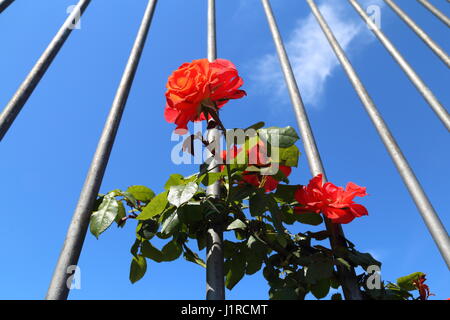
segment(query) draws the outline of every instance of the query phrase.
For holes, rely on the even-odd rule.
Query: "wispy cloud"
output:
[[[317,22],[313,15],[309,14],[306,18],[298,20],[294,29],[287,38],[285,43],[292,67],[302,94],[304,102],[311,105],[317,105],[324,91],[328,79],[339,65],[338,61]],[[348,51],[350,45],[357,41],[359,45],[366,45],[370,42],[365,39],[359,40],[363,34],[368,35],[368,30],[362,20],[355,15],[349,16],[347,10],[351,9],[342,6],[342,1],[327,1],[319,6],[321,12],[329,24],[343,49]],[[278,96],[284,96],[286,88],[276,52],[262,56],[257,63],[257,71],[253,80],[267,92],[268,88],[272,92],[276,92]],[[362,1],[363,6],[373,4],[382,5],[380,1]]]

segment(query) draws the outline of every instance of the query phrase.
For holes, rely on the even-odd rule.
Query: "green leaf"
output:
[[[341,295],[340,293],[336,293],[331,296],[331,300],[343,300]]]
[[[153,220],[148,220],[144,221],[140,221],[138,224],[137,229],[136,227],[137,238],[141,237],[142,238],[148,240],[154,237],[154,236],[158,231],[159,227],[159,223],[157,221]]]
[[[163,261],[172,261],[178,259],[182,252],[182,249],[180,245],[174,240],[173,240],[169,242],[162,248],[162,253]]]
[[[163,222],[161,227],[161,231],[160,232],[165,235],[171,235],[176,229],[180,223],[180,221],[177,210],[175,211],[167,217]]]
[[[274,196],[277,200],[287,204],[289,204],[295,201],[295,200],[294,196],[296,191],[298,190],[300,186],[296,185],[289,185],[279,184],[275,193],[274,192]]]
[[[194,196],[198,189],[198,185],[196,183],[190,182],[189,184],[176,186],[171,186],[169,191],[168,198],[169,203],[177,207],[179,207],[183,204],[187,202]]]
[[[300,155],[300,151],[297,146],[293,145],[289,146],[291,147],[285,148],[277,148],[272,151],[274,152],[278,152],[278,159],[280,163],[286,166],[293,167],[297,167],[298,165],[298,160]]]
[[[294,288],[290,288],[288,287],[286,288],[285,288],[270,290],[269,297],[270,300],[297,300],[298,296]]]
[[[296,220],[304,224],[312,225],[316,226],[321,224],[323,221],[323,219],[321,215],[317,213],[314,213],[307,212],[303,213],[300,213],[296,214]]]
[[[115,218],[115,221],[119,227],[122,227],[126,224],[122,223],[122,219],[126,217],[126,211],[124,206],[122,202],[120,201],[118,201],[118,212]]]
[[[229,270],[226,275],[225,279],[225,283],[226,287],[230,290],[232,290],[235,285],[242,279],[245,274],[246,265],[246,261],[245,256],[241,253],[239,253],[232,258],[229,268]]]
[[[206,173],[204,177],[201,182],[203,185],[208,186],[213,184],[227,174],[223,171],[224,172],[212,172]]]
[[[147,220],[152,218],[157,215],[161,214],[167,206],[168,202],[167,195],[168,197],[168,191],[166,191],[159,194],[150,201],[144,208],[142,212],[138,216],[136,219],[141,220]]]
[[[182,221],[189,224],[191,223],[198,222],[203,220],[203,206],[202,206],[198,204],[188,204],[190,205],[185,205],[177,209],[178,214],[181,220]]]
[[[262,190],[258,190],[254,195],[250,196],[249,201],[249,207],[250,213],[253,217],[261,215],[267,211],[267,197]]]
[[[195,263],[205,268],[206,268],[206,265],[204,261],[199,257],[197,253],[194,252],[186,246],[185,247],[184,258],[188,261]]]
[[[119,211],[119,203],[114,197],[110,195],[106,195],[103,199],[102,203],[99,207],[98,211],[93,212],[90,218],[90,230],[93,235],[98,238],[100,234],[104,232],[114,221]]]
[[[311,286],[311,291],[314,296],[318,299],[322,299],[322,298],[326,297],[329,292],[330,288],[330,280],[328,279],[322,279],[315,284]]]
[[[137,201],[134,196],[130,193],[125,191],[126,192],[122,192],[119,194],[122,195],[129,205],[133,207],[137,207]],[[115,192],[115,196],[120,195]]]
[[[373,258],[371,254],[367,253],[362,253],[356,250],[350,250],[352,251],[348,251],[347,259],[351,262],[356,265],[360,265],[365,271],[369,266],[375,265],[379,267],[381,267],[381,262],[380,262]]]
[[[416,272],[411,274],[397,279],[397,285],[402,289],[408,291],[412,291],[417,289],[415,285],[414,287],[413,281],[418,280],[421,276],[425,275],[424,273],[420,272]]]
[[[333,274],[334,269],[332,260],[325,257],[320,257],[315,261],[306,267],[306,282],[310,284],[315,284],[321,280],[331,278]]]
[[[129,280],[130,278],[131,283],[134,283],[141,279],[145,274],[147,269],[147,265],[146,260],[142,255],[137,255],[139,256],[133,256],[132,263],[131,261]]]
[[[228,225],[228,226],[226,230],[231,230],[240,229],[245,230],[247,227],[245,223],[239,219],[237,219]]]
[[[167,190],[169,190],[171,186],[176,186],[182,184],[183,184],[184,177],[182,175],[178,174],[171,174],[169,178],[164,187]]]
[[[159,263],[163,261],[163,256],[162,252],[152,245],[149,241],[146,241],[142,243],[141,248],[141,252],[143,256],[152,260]]]
[[[127,192],[131,194],[137,200],[144,202],[149,202],[155,195],[155,194],[152,190],[145,186],[136,185],[134,186],[130,186],[127,190]]]
[[[287,148],[293,145],[299,138],[295,130],[290,126],[283,128],[275,127],[271,127],[260,129],[258,131],[259,136],[272,145],[276,147],[283,148]],[[278,136],[278,145],[276,142]]]
[[[265,124],[264,122],[259,122],[257,123],[256,123],[246,128],[244,131],[246,131],[250,129],[258,130],[259,129],[263,128]]]
[[[262,266],[263,259],[259,256],[254,254],[248,254],[246,255],[247,261],[246,270],[245,274],[250,275],[254,274],[260,270]]]

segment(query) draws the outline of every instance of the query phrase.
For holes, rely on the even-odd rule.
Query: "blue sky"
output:
[[[0,185],[2,220],[0,227],[1,258],[0,269],[0,299],[42,299],[45,294],[88,168],[143,14],[147,0],[99,0],[92,2],[82,19],[81,29],[74,31],[0,145]],[[357,96],[311,17],[305,2],[293,0],[273,0],[272,5],[288,48],[329,179],[339,186],[351,181],[367,187],[370,196],[360,201],[369,209],[369,215],[344,226],[347,237],[363,251],[368,251],[383,262],[382,279],[389,280],[417,271],[425,272],[435,299],[450,298],[450,275],[403,184]],[[103,182],[101,192],[142,183],[159,192],[170,173],[190,174],[198,169],[193,165],[177,166],[170,161],[170,152],[175,143],[170,140],[174,126],[163,120],[165,82],[169,74],[183,62],[206,57],[206,1],[163,0],[158,4],[147,43]],[[346,1],[327,0],[319,2],[351,59],[446,226],[450,226],[450,206],[448,189],[450,153],[448,132],[390,56],[365,27],[359,17]],[[248,97],[228,103],[223,109],[222,118],[227,127],[245,127],[260,120],[271,126],[296,126],[296,121],[280,76],[274,48],[260,2],[256,0],[234,1],[217,0],[218,56],[234,61],[244,79]],[[71,291],[70,299],[205,299],[205,274],[202,268],[181,259],[173,263],[150,263],[145,278],[132,286],[128,279],[130,256],[129,249],[134,238],[134,227],[132,222],[123,231],[113,227],[97,240],[88,233],[79,264],[81,271],[81,290]],[[75,4],[75,0],[18,0],[0,16],[0,106],[6,104],[65,19],[67,6]],[[450,102],[450,74],[445,66],[390,9],[384,6],[382,10],[382,28],[445,106]],[[449,29],[415,1],[396,0],[448,53],[450,48]],[[243,279],[228,295],[228,299],[266,299],[268,287],[261,274]],[[306,158],[302,157],[298,168],[292,174],[291,183],[306,183],[310,178]],[[450,16],[450,5],[444,1],[433,0],[434,4]],[[366,0],[364,6],[381,2]]]

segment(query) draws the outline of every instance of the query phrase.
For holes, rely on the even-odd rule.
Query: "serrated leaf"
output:
[[[147,269],[147,265],[145,257],[141,255],[136,255],[138,256],[133,256],[132,263],[131,261],[129,280],[130,278],[131,283],[134,283],[141,279],[145,274]]]
[[[100,234],[104,232],[114,221],[118,213],[119,209],[119,204],[117,200],[113,197],[107,194],[103,199],[102,203],[99,207],[98,211],[93,212],[90,218],[90,230],[93,235],[98,238]]]
[[[152,199],[144,208],[142,212],[138,215],[136,219],[141,220],[147,220],[153,218],[153,217],[162,213],[166,207],[168,203],[168,191],[166,191],[159,194]]]
[[[168,198],[169,203],[177,207],[179,207],[183,204],[187,202],[194,196],[198,189],[198,185],[193,182],[191,182],[185,185],[174,186],[170,187],[169,191]]]
[[[137,200],[144,202],[149,202],[155,195],[155,193],[149,188],[145,186],[136,185],[134,186],[130,186],[127,190],[127,192],[131,194]]]

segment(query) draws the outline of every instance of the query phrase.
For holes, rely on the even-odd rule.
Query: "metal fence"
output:
[[[69,266],[77,264],[81,253],[95,199],[99,191],[116,135],[156,8],[157,0],[149,0],[119,86],[108,116],[82,190],[45,299],[56,300],[67,299],[69,291],[67,283],[69,276],[66,272]],[[450,240],[446,230],[396,141],[368,92],[320,11],[314,0],[305,0],[311,9],[313,14],[360,99],[416,205],[446,264],[450,269]],[[90,0],[80,0],[0,115],[0,141],[5,135],[71,33],[73,23],[88,7]],[[312,175],[322,174],[326,178],[321,158],[301,95],[282,40],[269,0],[261,0],[262,4],[278,55],[287,86]],[[348,0],[352,6],[416,87],[447,129],[450,130],[450,115],[424,82],[389,39],[372,20],[356,0]],[[222,230],[214,226],[208,231],[209,239],[207,249],[207,299],[214,300],[225,299],[222,244]],[[447,53],[438,45],[392,0],[384,0],[388,5],[444,63],[446,67],[450,67],[450,59]],[[216,59],[216,35],[215,0],[206,0],[208,4],[207,21],[207,58],[212,61]],[[338,268],[345,299],[358,300],[362,298],[358,286],[354,269]],[[330,241],[332,248],[346,245],[343,228],[326,220],[326,228],[331,233]],[[426,0],[416,0],[446,25],[450,27],[450,19]],[[0,14],[12,4],[15,0],[0,0]],[[211,185],[206,192],[217,197],[220,191],[217,185]],[[209,136],[219,134],[210,129]]]

